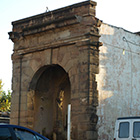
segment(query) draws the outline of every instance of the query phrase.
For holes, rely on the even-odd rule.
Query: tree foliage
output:
[[[10,112],[11,102],[11,93],[9,89],[7,94],[4,90],[3,92],[2,86],[3,88],[2,80],[0,80],[0,112],[8,112],[6,111]]]

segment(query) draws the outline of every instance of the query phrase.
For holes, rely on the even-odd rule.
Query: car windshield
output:
[[[15,133],[18,140],[36,140],[36,139],[35,135],[28,131],[21,129],[19,129],[15,128],[14,131],[15,129]]]

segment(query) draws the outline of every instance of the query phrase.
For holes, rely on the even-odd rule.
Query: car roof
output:
[[[121,117],[116,120],[120,120],[131,119],[140,119],[140,116],[133,116],[129,117]]]
[[[0,123],[0,126],[12,127],[25,129],[26,130],[32,131],[36,133],[36,132],[32,130],[25,127],[16,125],[3,123]]]
[[[0,127],[1,126],[5,127],[4,126],[8,127],[12,127],[26,130],[31,132],[47,140],[49,140],[49,139],[45,137],[34,131],[28,128],[22,126],[10,124],[2,123],[0,123]]]

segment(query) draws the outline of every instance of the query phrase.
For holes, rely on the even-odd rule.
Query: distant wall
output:
[[[9,125],[10,120],[9,113],[3,112],[5,113],[0,112],[0,123],[8,123]]]
[[[8,123],[9,125],[10,119],[9,117],[8,117],[0,117],[0,123]]]
[[[99,140],[111,140],[113,139],[114,131],[115,120],[119,117],[130,116],[136,116],[140,115],[140,93],[139,95],[140,87],[140,36],[127,31],[121,28],[119,28],[105,24],[101,24],[103,25],[100,28],[100,32],[101,36],[100,41],[104,44],[102,45],[104,46],[100,47],[99,60],[99,73],[96,77],[97,82],[98,84],[99,98],[99,103],[97,111],[98,119],[98,130]]]

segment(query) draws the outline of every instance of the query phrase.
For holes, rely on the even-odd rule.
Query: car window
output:
[[[28,131],[21,129],[14,128],[16,129],[14,129],[17,139],[20,140],[36,140],[36,138],[34,134]]]
[[[37,140],[45,140],[39,136],[35,136],[37,137]]]
[[[140,138],[140,122],[134,122],[133,125],[133,134],[134,138]]]
[[[0,140],[12,140],[12,137],[10,132],[8,128],[0,128]]]
[[[119,138],[128,138],[129,136],[129,122],[121,122],[119,126]]]

